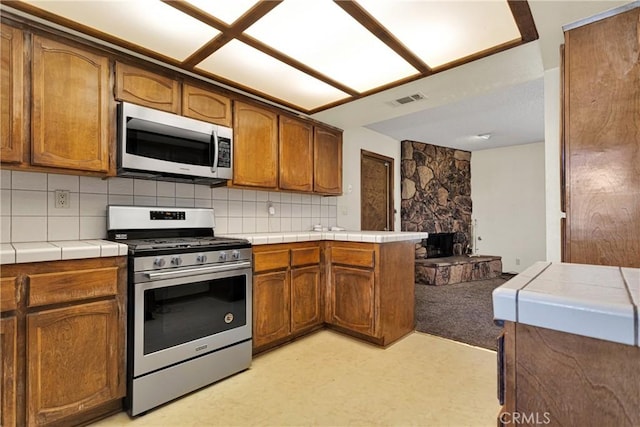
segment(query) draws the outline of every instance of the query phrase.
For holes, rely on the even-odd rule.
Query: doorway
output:
[[[394,209],[393,192],[394,184],[393,179],[394,163],[394,159],[375,153],[364,150],[361,150],[361,230],[386,231],[394,231]]]

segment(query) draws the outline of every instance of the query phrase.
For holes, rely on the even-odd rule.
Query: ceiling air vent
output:
[[[407,96],[402,97],[389,102],[392,106],[399,106],[422,100],[427,98],[420,92]]]

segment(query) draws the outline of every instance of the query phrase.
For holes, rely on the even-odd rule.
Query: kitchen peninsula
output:
[[[301,232],[234,234],[227,237],[242,237],[252,242],[254,251],[253,338],[254,354],[285,343],[325,326],[382,346],[387,346],[414,330],[414,243],[427,237],[427,233],[416,232],[338,231],[321,232]]]
[[[640,425],[640,352],[638,330],[638,304],[640,300],[640,269],[565,263],[538,262],[493,292],[494,318],[505,322],[504,331],[499,340],[499,395],[503,408],[498,420],[510,425],[513,414],[523,414],[543,420],[547,419],[554,425]]]

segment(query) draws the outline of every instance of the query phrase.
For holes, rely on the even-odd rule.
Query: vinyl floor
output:
[[[385,349],[380,348],[330,330],[323,330],[255,358],[250,369],[162,406],[134,419],[122,412],[91,425],[95,427],[132,426],[176,427],[181,426],[495,426],[499,407],[496,395],[496,352],[417,332],[411,334]]]

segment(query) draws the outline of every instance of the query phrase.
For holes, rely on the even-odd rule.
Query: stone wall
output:
[[[402,141],[401,174],[401,230],[406,231],[425,231],[431,233],[454,232],[454,255],[466,255],[471,237],[471,218],[472,210],[471,191],[470,152],[458,150],[412,141]],[[426,241],[416,246],[416,258],[424,258],[426,254]]]

